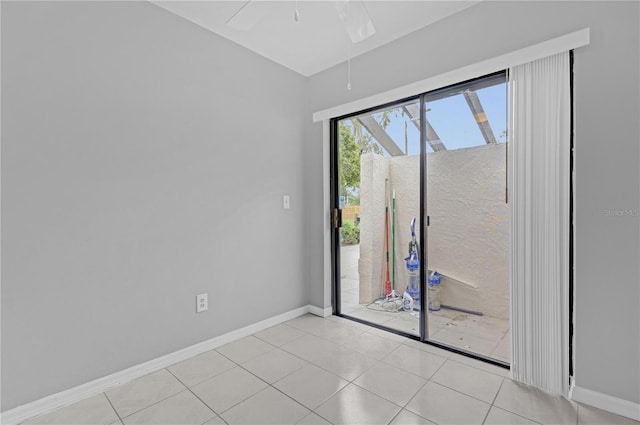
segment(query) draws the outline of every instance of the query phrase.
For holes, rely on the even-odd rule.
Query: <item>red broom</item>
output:
[[[386,273],[385,290],[385,294],[387,297],[391,295],[391,288],[390,273],[389,260],[390,262],[389,253],[389,218],[388,205],[385,208],[385,233],[386,255]]]

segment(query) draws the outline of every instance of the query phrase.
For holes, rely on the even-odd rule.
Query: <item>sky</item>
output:
[[[427,103],[427,118],[445,146],[449,150],[486,144],[477,124],[462,94]],[[498,136],[506,129],[507,124],[506,109],[506,83],[478,90],[477,93],[497,141],[502,143],[505,139]],[[407,122],[407,137],[409,154],[419,154],[419,132],[416,126],[405,116],[394,111],[391,115],[391,121],[386,131],[404,152],[405,146],[405,122]],[[426,151],[431,152],[429,145]],[[380,112],[373,115],[379,116]]]

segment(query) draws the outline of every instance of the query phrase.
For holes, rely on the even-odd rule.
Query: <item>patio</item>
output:
[[[498,360],[510,363],[510,342],[509,321],[485,315],[481,316],[442,308],[439,312],[429,312],[428,318],[430,339]],[[359,304],[359,282],[358,269],[359,245],[341,246],[341,312],[346,315],[389,327],[415,335],[419,335],[419,322],[417,314],[403,311],[397,312],[384,311],[380,305],[373,303]]]

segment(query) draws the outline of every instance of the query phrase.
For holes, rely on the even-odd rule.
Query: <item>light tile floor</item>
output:
[[[121,386],[45,415],[29,420],[23,424],[103,424],[107,425],[152,424],[438,424],[563,424],[578,425],[601,424],[640,424],[631,420],[561,398],[511,381],[505,369],[334,316],[323,319],[312,315],[305,315],[153,373]]]

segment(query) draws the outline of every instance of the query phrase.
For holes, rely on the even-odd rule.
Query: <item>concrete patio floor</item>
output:
[[[428,316],[429,332],[430,339],[498,360],[510,363],[510,342],[509,321],[488,316],[480,316],[442,308],[439,312],[429,312]],[[404,312],[385,312],[379,304],[359,304],[359,295],[358,266],[359,250],[359,245],[341,246],[341,313],[350,316],[416,335],[419,335],[419,317],[416,313]]]

